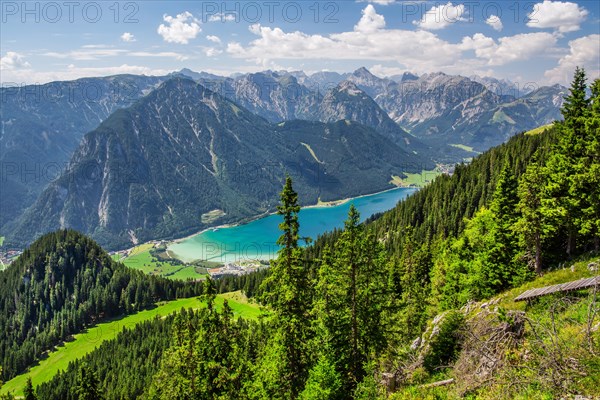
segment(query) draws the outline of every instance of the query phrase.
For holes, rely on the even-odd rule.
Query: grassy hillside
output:
[[[565,268],[554,270],[530,282],[483,301],[470,303],[460,309],[444,313],[429,321],[427,331],[422,335],[423,341],[417,350],[407,350],[407,358],[416,362],[406,364],[402,370],[405,380],[399,383],[402,389],[393,394],[392,399],[551,399],[570,394],[577,394],[597,398],[600,394],[600,320],[597,315],[600,308],[594,289],[583,290],[546,296],[529,302],[514,302],[515,297],[527,290],[568,282],[598,275],[593,266],[600,264],[600,257],[587,255],[576,262],[566,264]],[[433,372],[428,372],[417,360],[425,360],[443,341],[441,335],[459,342],[460,349],[456,354],[454,362],[438,368]],[[454,331],[444,330],[448,314],[457,311],[464,319],[464,323]],[[433,383],[451,379],[455,381],[446,385],[433,387]]]
[[[194,265],[186,264],[168,258],[164,259],[159,259],[150,252],[156,247],[153,243],[147,243],[134,247],[126,258],[121,258],[117,255],[114,256],[126,266],[143,272],[150,275],[161,276],[172,280],[203,279],[207,276],[205,269]]]
[[[74,335],[74,340],[70,341],[59,347],[26,373],[20,375],[7,382],[0,390],[0,394],[12,392],[17,395],[21,395],[26,382],[27,377],[31,377],[34,387],[49,380],[60,371],[65,370],[72,361],[83,357],[93,351],[106,341],[114,339],[123,329],[131,329],[142,322],[151,320],[157,317],[163,317],[174,313],[183,308],[188,309],[199,309],[206,305],[197,298],[190,298],[158,303],[156,308],[142,311],[124,318],[117,319],[97,325],[80,334]],[[257,319],[261,312],[257,305],[248,302],[240,292],[219,295],[216,300],[217,308],[221,308],[226,298],[235,316],[251,319]]]

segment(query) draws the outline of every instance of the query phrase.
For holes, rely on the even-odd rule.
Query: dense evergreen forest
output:
[[[46,351],[86,327],[108,318],[129,314],[146,308],[158,301],[191,296],[200,293],[201,285],[174,281],[152,276],[133,270],[113,261],[103,249],[92,240],[72,230],[63,230],[45,235],[32,244],[8,269],[0,274],[0,361],[3,367],[3,378],[8,379],[23,371]]]
[[[540,275],[580,255],[600,251],[600,79],[591,85],[588,99],[585,72],[578,68],[563,109],[564,121],[537,135],[520,135],[475,159],[470,165],[459,166],[453,176],[443,176],[390,211],[362,225],[357,210],[351,207],[344,229],[319,238],[311,248],[299,246],[298,195],[289,176],[281,193],[279,253],[268,274],[206,284],[202,286],[209,306],[201,311],[184,311],[171,319],[153,321],[121,335],[36,390],[27,388],[25,392],[38,399],[235,399],[370,399],[387,398],[381,376],[391,371],[402,381],[404,364],[419,363],[421,374],[431,374],[454,362],[460,345],[453,333],[464,318],[456,310],[470,301],[484,299]],[[235,319],[226,303],[221,312],[211,305],[216,291],[242,288],[264,305],[268,313],[257,322]],[[429,352],[418,360],[411,346],[427,328],[427,321],[448,309],[436,339],[429,344]],[[1,294],[11,300],[26,287],[27,263],[21,261],[20,273],[14,272],[13,285]],[[95,253],[83,258],[90,275],[97,267]],[[576,366],[590,376],[597,364]],[[135,295],[122,303],[115,297],[120,308],[136,303]],[[597,343],[590,343],[589,354],[600,351]],[[87,296],[88,311],[99,305]],[[39,332],[54,332],[46,326]]]

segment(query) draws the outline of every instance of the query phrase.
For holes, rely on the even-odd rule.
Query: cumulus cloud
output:
[[[213,35],[209,35],[205,37],[210,41],[217,44],[221,44],[222,41],[221,40],[218,36]]]
[[[471,37],[467,37],[463,38],[460,48],[463,50],[473,50],[478,58],[485,60],[488,65],[495,66],[505,65],[512,62],[529,59],[533,56],[550,52],[555,48],[557,41],[557,37],[552,34],[544,32],[539,32],[535,33],[529,33],[499,38],[497,42],[492,38],[486,36],[480,33],[477,33]]]
[[[600,78],[600,35],[594,34],[573,40],[569,42],[569,53],[560,58],[556,67],[545,72],[545,76],[550,82],[566,84],[572,79],[573,73],[577,66],[584,67],[589,78],[593,79]]]
[[[502,24],[501,18],[495,15],[490,15],[490,16],[485,22],[495,30],[498,31],[502,31],[503,27],[503,22]]]
[[[417,21],[413,21],[414,24],[423,29],[430,30],[437,30],[445,28],[450,25],[457,22],[467,20],[463,17],[465,14],[465,6],[462,4],[453,5],[450,1],[447,4],[434,6],[424,14],[421,20]]]
[[[196,38],[201,31],[199,22],[190,12],[186,11],[174,17],[164,14],[163,19],[166,24],[161,24],[156,31],[162,36],[165,41],[170,43],[187,44],[192,39]]]
[[[223,51],[217,48],[213,47],[203,47],[203,50],[206,56],[209,57],[214,57],[223,53]]]
[[[0,57],[0,69],[5,70],[11,70],[26,69],[32,66],[25,60],[24,56],[16,52],[9,51],[2,57]]]
[[[367,33],[371,33],[384,28],[386,24],[383,15],[378,14],[373,6],[370,3],[362,12],[362,16],[357,25],[355,25],[354,30],[360,32]]]
[[[533,11],[528,16],[529,20],[526,25],[533,28],[552,28],[561,33],[572,32],[580,29],[580,25],[586,18],[589,13],[586,9],[575,3],[570,2],[554,1],[545,0],[541,3],[534,4]]]
[[[298,31],[286,32],[279,28],[267,27],[257,24],[250,27],[251,32],[259,37],[245,46],[237,42],[229,42],[226,50],[232,57],[252,60],[259,64],[264,64],[266,60],[281,59],[316,59],[396,61],[411,68],[416,67],[421,70],[432,71],[458,66],[460,61],[460,52],[457,46],[441,39],[433,33],[421,30],[417,31],[384,29],[385,21],[376,14],[371,13],[372,6],[368,5],[360,21],[355,27],[354,31],[330,34],[331,35],[309,34]],[[365,35],[365,30],[371,32]]]
[[[136,41],[135,37],[132,33],[128,32],[124,32],[120,37],[123,42],[134,42]]]

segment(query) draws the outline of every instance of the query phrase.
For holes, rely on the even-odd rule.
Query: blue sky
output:
[[[568,82],[576,65],[584,65],[592,78],[600,75],[600,2],[591,1],[485,2],[468,1],[450,2],[375,0],[371,1],[269,1],[265,2],[201,1],[83,1],[27,2],[2,0],[0,32],[0,78],[3,84],[39,83],[83,77],[129,73],[158,75],[185,68],[227,75],[236,72],[249,72],[270,69],[303,70],[309,73],[324,70],[350,72],[364,65],[379,76],[388,76],[408,71],[419,74],[439,71],[467,76],[478,74],[510,79],[524,84],[531,82],[539,85]]]

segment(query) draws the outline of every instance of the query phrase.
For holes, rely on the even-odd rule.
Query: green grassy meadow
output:
[[[541,126],[537,128],[536,128],[525,133],[527,135],[535,135],[540,134],[551,128],[553,125],[554,124],[550,124],[548,125]]]
[[[128,267],[142,271],[147,274],[162,276],[174,280],[203,279],[207,276],[204,270],[193,265],[184,264],[180,265],[173,264],[168,261],[162,261],[153,256],[150,252],[155,246],[151,243],[147,243],[138,246],[133,249],[128,257],[122,259],[117,255],[113,255],[113,259],[121,262]]]
[[[163,317],[175,313],[183,308],[190,309],[199,309],[207,305],[196,297],[158,303],[156,308],[139,312],[129,316],[99,324],[82,333],[74,335],[74,340],[66,343],[48,354],[47,358],[43,359],[26,373],[20,375],[5,383],[0,390],[0,395],[11,391],[17,396],[21,395],[26,382],[27,377],[31,377],[34,386],[50,380],[58,372],[67,368],[69,363],[88,354],[100,346],[103,342],[113,339],[124,329],[131,328],[140,323],[158,317]],[[261,313],[259,306],[248,301],[240,291],[217,296],[215,302],[217,309],[221,308],[226,299],[235,316],[250,319],[257,319]]]
[[[422,188],[434,180],[438,176],[442,173],[437,169],[433,170],[424,170],[419,173],[411,173],[403,172],[406,178],[402,178],[398,176],[393,176],[390,183],[394,184],[401,187],[417,187]]]

